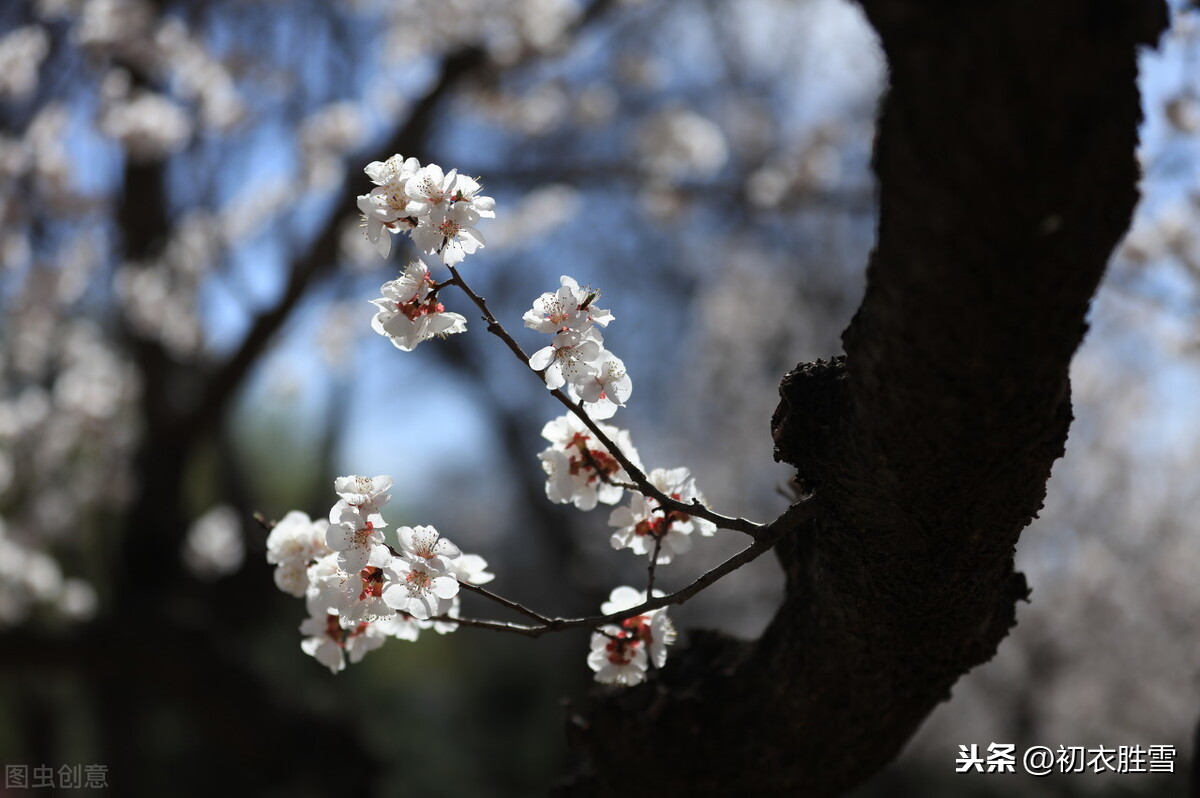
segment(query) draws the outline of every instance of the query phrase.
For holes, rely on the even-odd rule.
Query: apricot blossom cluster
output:
[[[465,316],[447,311],[440,295],[451,286],[460,290],[481,310],[488,325],[569,410],[541,430],[550,446],[539,454],[548,500],[586,510],[619,503],[627,491],[633,494],[630,504],[611,510],[611,546],[650,558],[646,590],[616,587],[596,619],[550,619],[479,587],[494,579],[482,557],[464,553],[431,526],[401,526],[390,536],[381,512],[394,482],[390,476],[337,478],[334,487],[339,499],[327,518],[315,521],[294,510],[274,526],[267,541],[267,560],[276,565],[276,584],[287,593],[305,598],[310,617],[301,624],[302,649],[336,673],[391,637],[414,641],[424,629],[446,634],[463,624],[535,635],[563,628],[592,628],[589,664],[599,682],[632,686],[645,680],[650,669],[663,667],[676,634],[666,611],[664,593],[654,590],[655,568],[691,550],[693,535],[712,536],[722,518],[708,511],[688,469],[655,469],[646,474],[628,432],[605,423],[630,399],[633,385],[622,360],[605,347],[602,333],[615,316],[596,304],[601,292],[563,275],[556,290],[541,294],[523,316],[524,327],[551,336],[549,343],[527,356],[455,268],[484,245],[475,223],[495,215],[493,199],[481,195],[478,180],[395,154],[364,169],[376,188],[357,198],[367,236],[385,258],[390,253],[391,235],[407,232],[421,251],[439,256],[451,277],[436,281],[423,261],[415,261],[381,287],[370,326],[399,349],[411,352],[420,342],[467,330]],[[463,618],[459,610],[463,587],[539,622],[536,626]]]

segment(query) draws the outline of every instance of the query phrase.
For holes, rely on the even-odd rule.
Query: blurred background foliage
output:
[[[526,347],[519,316],[564,273],[600,289],[617,318],[605,338],[634,376],[634,398],[620,416],[649,468],[688,465],[715,509],[766,521],[784,508],[788,470],[772,463],[769,424],[781,376],[798,362],[834,354],[858,300],[875,217],[869,161],[874,107],[886,80],[882,58],[857,7],[839,0],[294,0],[14,0],[0,6],[0,659],[0,763],[106,763],[114,795],[326,794],[358,788],[377,795],[537,795],[569,771],[566,703],[589,690],[584,633],[529,640],[476,631],[391,643],[335,678],[298,649],[302,603],[274,590],[255,511],[276,519],[294,508],[325,516],[336,474],[393,474],[392,524],[430,524],[491,563],[497,591],[549,613],[588,613],[643,565],[609,546],[604,510],[583,514],[544,501],[538,430],[559,412],[538,382],[491,340],[464,303],[471,331],[404,355],[370,332],[371,300],[410,252],[381,261],[360,233],[353,198],[371,187],[360,168],[396,150],[480,177],[499,210],[464,274]],[[995,661],[966,677],[893,766],[858,795],[1179,795],[1200,703],[1199,505],[1200,125],[1197,12],[1180,7],[1160,50],[1143,56],[1145,200],[1093,308],[1092,331],[1074,366],[1076,420],[1041,519],[1024,534],[1017,558],[1034,591]],[[1176,776],[954,776],[958,744],[1176,745]],[[783,587],[767,557],[689,602],[676,621],[752,637],[767,623]],[[674,588],[738,548],[739,540],[722,536],[661,573]]]

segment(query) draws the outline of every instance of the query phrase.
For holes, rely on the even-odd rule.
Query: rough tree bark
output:
[[[1137,45],[1154,43],[1167,22],[1160,0],[969,3],[862,0],[888,59],[891,83],[880,108],[874,160],[881,215],[863,303],[843,336],[845,356],[799,366],[784,378],[773,424],[777,458],[792,464],[817,510],[816,519],[791,532],[776,548],[787,577],[787,598],[762,638],[749,643],[703,634],[653,682],[624,692],[597,696],[573,721],[573,739],[587,756],[583,774],[563,790],[569,795],[839,795],[890,762],[962,674],[992,657],[1030,591],[1012,563],[1016,540],[1041,507],[1052,464],[1063,452],[1071,416],[1068,366],[1086,330],[1085,314],[1112,250],[1127,229],[1137,197]]]

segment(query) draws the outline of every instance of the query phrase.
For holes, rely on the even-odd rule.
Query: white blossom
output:
[[[674,644],[677,634],[667,614],[666,608],[663,607],[623,621],[622,626],[627,630],[637,630],[642,639],[648,643],[650,660],[657,667],[663,667],[667,657],[666,647]],[[620,586],[611,591],[609,600],[601,605],[601,612],[606,615],[623,612],[647,601],[647,593],[628,586]],[[652,595],[659,597],[666,595],[660,590],[655,590]]]
[[[489,218],[495,218],[495,202],[492,197],[481,195],[482,186],[475,178],[462,174],[458,174],[453,190],[454,205],[463,209],[465,213],[464,218],[468,219],[472,224],[480,219]]]
[[[450,561],[451,571],[459,582],[474,585],[481,585],[492,581],[496,576],[492,573],[487,571],[488,564],[483,557],[473,554],[464,554]]]
[[[553,390],[568,384],[574,386],[581,385],[599,373],[598,360],[603,349],[592,333],[567,330],[556,334],[551,344],[533,353],[529,360],[530,367],[536,371],[544,371],[544,380],[548,389]]]
[[[664,607],[623,620],[618,624],[607,625],[592,634],[588,665],[594,671],[597,682],[630,686],[643,682],[649,665],[664,667],[667,656],[666,648],[675,642],[676,633]],[[618,613],[642,604],[646,599],[646,593],[624,585],[613,590],[608,601],[600,608],[605,615]],[[655,591],[655,596],[664,595],[659,591]]]
[[[356,475],[335,478],[334,490],[342,501],[349,505],[359,508],[366,508],[366,512],[376,512],[391,499],[389,491],[394,485],[393,477],[386,475],[368,477]]]
[[[615,508],[609,516],[609,525],[617,528],[610,541],[615,549],[629,548],[637,554],[653,556],[657,548],[657,564],[670,563],[675,555],[685,553],[692,548],[691,532],[706,536],[714,535],[716,528],[713,523],[677,510],[662,510],[657,500],[638,494],[632,498],[629,506]],[[697,489],[688,468],[654,469],[648,476],[649,481],[664,494],[683,503],[703,502],[703,497]]]
[[[427,623],[420,621],[408,613],[395,613],[390,617],[381,619],[373,622],[373,626],[379,631],[390,637],[411,642],[417,641],[423,628],[422,623]]]
[[[474,226],[480,219],[495,217],[495,199],[480,194],[481,187],[477,180],[452,170],[446,174],[438,164],[421,165],[416,159],[394,155],[386,161],[374,161],[366,167],[366,173],[378,187],[356,199],[368,238],[385,258],[390,253],[390,236],[383,233],[410,232],[415,245],[427,254],[437,253],[445,264],[454,266],[484,246],[484,238]]]
[[[345,668],[347,655],[351,663],[358,663],[366,653],[382,645],[386,638],[383,632],[368,622],[349,624],[342,622],[338,614],[319,611],[313,614],[300,625],[300,632],[307,637],[301,643],[301,649],[336,674]]]
[[[406,181],[405,188],[411,215],[416,217],[427,216],[437,209],[443,209],[452,203],[453,191],[457,176],[457,171],[452,169],[447,175],[438,164],[429,164],[421,168]]]
[[[385,586],[383,567],[390,563],[391,555],[385,546],[372,548],[367,564],[359,572],[351,574],[340,569],[335,554],[321,559],[309,569],[307,596],[310,612],[318,608],[337,612],[345,622],[373,621],[394,616],[395,612],[382,601],[382,593]]]
[[[401,351],[412,351],[419,343],[433,337],[465,332],[467,320],[460,314],[448,312],[432,293],[433,281],[425,264],[415,261],[408,265],[400,278],[387,282],[381,287],[382,297],[370,301],[379,309],[372,321],[372,329],[389,339]]]
[[[383,593],[383,600],[392,609],[410,614],[421,621],[444,614],[450,609],[451,601],[459,592],[459,584],[452,574],[439,568],[436,560],[422,560],[411,562],[403,557],[394,557],[384,570],[389,582]]]
[[[443,635],[454,632],[459,628],[458,624],[450,620],[415,619],[414,621],[421,630],[433,629],[437,633]],[[460,614],[460,601],[461,593],[450,599],[449,605],[438,614],[448,618],[457,618]]]
[[[391,235],[398,231],[397,226],[394,222],[384,220],[387,216],[391,215],[386,207],[384,198],[369,194],[357,196],[356,200],[361,216],[365,234],[380,256],[387,258],[391,250]],[[385,229],[390,235],[384,235]]]
[[[301,643],[302,650],[335,673],[345,668],[344,643],[344,633],[337,613],[314,614],[299,626],[300,633],[306,636]]]
[[[342,521],[329,526],[325,540],[331,548],[338,553],[338,561],[341,568],[349,573],[357,572],[366,566],[373,550],[383,545],[383,538],[381,526],[353,511],[345,511],[342,515]]]
[[[360,622],[347,630],[344,642],[344,647],[350,662],[353,664],[361,661],[365,654],[382,646],[386,639],[386,635],[378,628],[376,623]]]
[[[598,502],[612,505],[620,501],[624,489],[613,483],[629,481],[629,477],[616,459],[577,417],[568,413],[546,424],[540,434],[553,445],[538,455],[547,476],[546,491],[548,499],[557,503],[573,503],[579,510],[591,510]],[[640,467],[638,456],[626,431],[602,423],[599,428],[635,466]]]
[[[601,364],[596,374],[578,381],[570,385],[568,393],[571,398],[586,403],[588,415],[597,420],[604,420],[612,417],[620,407],[624,406],[632,392],[632,381],[625,369],[624,362],[607,350],[602,350],[596,360]]]
[[[451,561],[462,553],[457,546],[444,537],[432,526],[419,526],[415,527],[402,526],[397,531],[401,555],[413,562],[424,561],[441,573],[451,570]]]
[[[400,154],[396,154],[383,161],[372,161],[363,170],[376,186],[386,186],[397,183],[406,184],[408,179],[418,172],[422,168],[417,158],[404,158]]]
[[[331,552],[309,564],[306,570],[306,588],[303,594],[306,600],[306,605],[310,614],[316,614],[320,611],[337,612],[340,601],[338,594],[343,583],[349,576],[338,564],[338,552]]]
[[[600,632],[594,632],[591,637],[591,649],[587,661],[588,665],[595,673],[596,681],[607,684],[617,684],[627,686],[637,685],[644,681],[648,666],[647,650],[640,640],[633,636],[624,634],[617,626],[604,627],[614,637],[610,637]]]
[[[466,256],[484,247],[484,238],[472,225],[478,217],[469,204],[457,203],[447,206],[438,206],[429,212],[412,231],[413,241],[420,250],[428,254],[438,253],[444,263],[453,266],[463,261]]]
[[[421,168],[419,161],[414,158],[404,159],[397,154],[385,161],[373,161],[364,170],[377,187],[367,194],[357,197],[357,203],[365,224],[367,236],[384,258],[390,253],[390,235],[383,236],[384,229],[390,234],[411,230],[416,224],[407,191],[408,182]]]
[[[598,419],[610,418],[632,393],[632,383],[625,370],[623,362],[604,347],[601,331],[613,318],[612,312],[594,305],[599,292],[587,287],[580,287],[573,278],[563,275],[560,279],[560,288],[555,292],[543,293],[523,316],[524,326],[555,336],[550,344],[534,352],[529,359],[530,368],[542,372],[548,389],[565,388],[572,398],[589,404],[589,414]]]
[[[555,334],[564,330],[586,331],[595,324],[606,326],[614,318],[610,311],[596,307],[593,300],[600,294],[589,287],[580,287],[573,278],[564,275],[560,277],[560,288],[555,292],[546,292],[534,301],[532,308],[524,314],[523,321],[526,327],[545,333]]]
[[[298,597],[304,596],[308,584],[307,569],[312,562],[333,552],[326,543],[326,535],[329,524],[325,519],[312,520],[303,512],[293,510],[286,514],[272,529],[266,541],[268,563],[276,564],[275,581],[280,590]]]

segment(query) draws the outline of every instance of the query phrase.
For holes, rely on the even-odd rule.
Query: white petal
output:
[[[431,581],[435,595],[442,599],[449,599],[454,597],[459,591],[459,584],[457,580],[451,577],[438,577]]]
[[[384,259],[389,258],[391,246],[391,237],[390,232],[385,234],[382,231],[372,240],[376,250]]]
[[[547,346],[535,352],[530,358],[529,365],[533,370],[538,371],[547,368],[550,364],[554,362],[556,350],[553,346]]]

